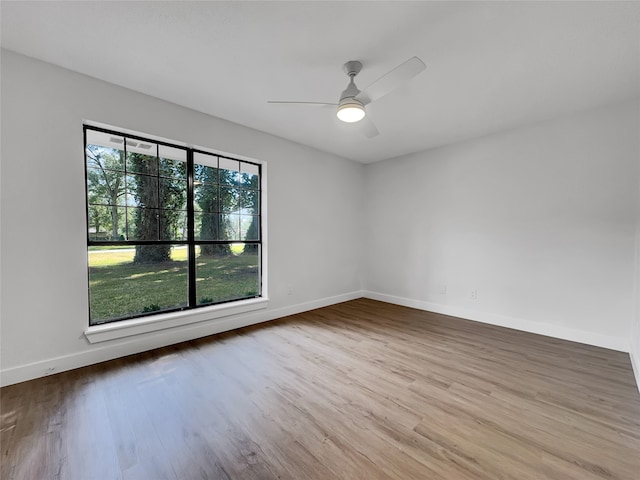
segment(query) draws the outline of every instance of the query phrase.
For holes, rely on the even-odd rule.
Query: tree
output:
[[[259,190],[247,189],[243,191],[242,199],[243,199],[241,207],[244,212],[253,214],[251,222],[245,236],[245,240],[255,240],[259,239],[259,224],[255,215],[258,213],[259,207]],[[254,187],[258,185],[253,185],[257,180],[257,176],[251,176],[247,174],[242,174],[242,184]],[[243,250],[243,254],[256,254],[258,250],[258,244],[253,244],[245,243]]]
[[[234,204],[234,200],[227,190],[220,189],[218,183],[219,179],[219,175],[225,175],[226,170],[221,170],[201,165],[196,165],[196,175],[200,184],[195,194],[195,200],[200,208],[203,212],[201,219],[200,232],[201,239],[214,240],[227,240],[227,226],[223,216],[219,213],[223,205],[230,209]],[[202,244],[200,247],[200,255],[206,257],[222,257],[231,255],[231,249],[229,244]]]
[[[89,219],[99,234],[101,225],[111,223],[111,240],[119,240],[119,223],[121,214],[118,210],[119,199],[125,194],[124,175],[124,152],[120,150],[93,145],[87,145],[86,153],[87,157],[87,174],[89,207]],[[107,209],[110,213],[110,220],[104,215]]]
[[[107,205],[96,204],[100,201],[90,194],[89,198],[88,217],[89,226],[93,228],[96,239],[101,239],[97,237],[103,234],[103,227],[109,227],[112,221],[111,209]],[[113,235],[112,231],[111,235]]]
[[[249,239],[258,239],[259,237],[258,227],[258,223],[255,216],[254,216],[247,231],[246,238]],[[258,245],[251,243],[245,243],[243,250],[243,254],[256,254],[258,251]]]
[[[159,158],[136,153],[128,153],[128,161],[132,172],[137,172],[129,188],[133,191],[138,207],[134,212],[133,219],[135,235],[137,240],[164,240],[173,238],[172,234],[177,228],[176,224],[180,217],[180,209],[184,206],[186,198],[186,183],[176,178],[159,178]],[[170,261],[171,245],[157,245],[137,245],[133,263],[156,263]],[[161,159],[163,169],[175,162],[165,162]],[[170,168],[179,168],[186,169],[186,165],[176,165]]]

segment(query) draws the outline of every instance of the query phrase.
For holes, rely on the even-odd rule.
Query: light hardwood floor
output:
[[[640,398],[626,354],[368,300],[360,299],[268,323],[3,388],[0,393],[2,421],[2,479],[38,480],[175,479],[431,479],[474,479],[563,480],[640,479]]]

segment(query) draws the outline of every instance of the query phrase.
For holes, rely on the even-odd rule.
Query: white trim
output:
[[[561,339],[623,352],[629,352],[630,346],[627,339],[619,337],[614,337],[591,332],[564,327],[551,324],[489,313],[464,308],[428,302],[368,291],[364,291],[364,297],[385,302],[475,321]]]
[[[638,390],[640,393],[640,345],[635,344],[632,340],[630,351],[629,353],[630,359]]]
[[[165,329],[205,321],[212,320],[217,318],[246,313],[268,307],[269,300],[265,298],[240,301],[207,307],[196,310],[190,310],[168,313],[98,325],[90,327],[83,333],[91,344]]]
[[[634,308],[633,315],[630,327],[630,336],[631,340],[630,349],[630,359],[632,366],[638,391],[640,392],[640,188],[637,191],[636,206],[637,204],[637,214],[635,238],[634,279],[633,292],[632,297],[634,301]],[[637,184],[640,187],[640,182]]]
[[[0,386],[5,386],[61,372],[118,358],[227,331],[272,320],[299,313],[363,297],[361,290],[270,310],[262,309],[242,314],[194,323],[177,328],[170,328],[142,335],[135,335],[114,344],[108,343],[89,345],[89,349],[81,352],[5,369],[0,371]]]
[[[261,162],[261,183],[260,206],[260,214],[261,218],[260,222],[261,234],[261,239],[260,256],[261,262],[259,275],[261,282],[261,295],[264,297],[268,297],[269,293],[268,276],[268,218],[268,185],[267,162]]]

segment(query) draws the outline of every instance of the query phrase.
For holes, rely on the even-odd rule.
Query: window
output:
[[[84,126],[87,206],[90,326],[162,312],[191,309],[210,305],[261,297],[261,165],[242,160],[108,130]]]

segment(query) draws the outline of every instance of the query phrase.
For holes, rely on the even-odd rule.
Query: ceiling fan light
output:
[[[348,123],[352,123],[357,122],[361,120],[365,117],[365,111],[363,106],[359,102],[355,101],[351,101],[340,104],[337,110],[337,117],[342,121]]]

